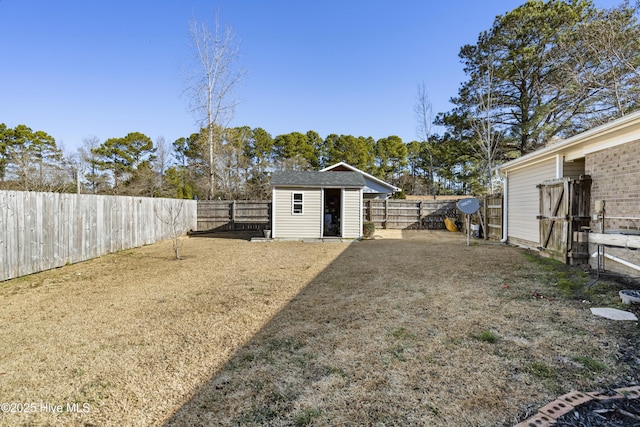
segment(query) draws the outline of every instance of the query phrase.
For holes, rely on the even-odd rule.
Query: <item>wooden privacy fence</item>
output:
[[[365,221],[373,222],[376,228],[391,229],[445,229],[444,218],[456,216],[456,201],[409,201],[397,199],[371,199],[363,201],[363,217]]]
[[[376,228],[401,229],[428,229],[432,230],[445,229],[444,218],[460,216],[455,200],[435,201],[431,200],[413,201],[394,199],[370,199],[363,201],[363,220],[373,222]],[[216,200],[212,201],[197,201],[197,231],[260,231],[270,226],[271,220],[271,200],[232,201],[226,200]],[[502,195],[481,197],[481,209],[484,237],[498,240],[502,238]]]
[[[364,220],[374,222],[377,228],[389,228],[444,229],[444,217],[454,215],[456,210],[455,201],[440,201],[436,202],[410,201],[389,199],[385,200],[364,200],[363,215]],[[271,201],[266,200],[258,201],[198,201],[198,210],[197,231],[236,231],[261,230],[269,227],[271,220]]]
[[[175,233],[183,234],[196,227],[196,201],[185,200],[133,197],[11,191],[0,191],[0,281],[90,259],[108,253],[140,246],[172,238]]]
[[[391,199],[383,200],[374,199],[364,201],[364,220],[374,222],[376,228],[415,229],[445,229],[444,217],[458,217],[463,228],[465,225],[464,216],[457,208],[457,200],[430,201],[432,200],[411,201]],[[493,195],[491,196],[478,197],[481,205],[480,210],[470,218],[481,225],[484,239],[500,240],[502,236],[502,221],[503,195]]]
[[[271,201],[267,200],[244,200],[240,201],[218,200],[210,201],[198,201],[197,206],[197,231],[258,231],[269,228],[271,221]]]

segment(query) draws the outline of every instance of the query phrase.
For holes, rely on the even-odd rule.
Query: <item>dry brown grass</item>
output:
[[[1,425],[93,424],[104,425],[510,425],[564,392],[630,384],[639,380],[635,347],[638,331],[637,323],[617,323],[590,315],[589,304],[560,292],[556,282],[576,280],[572,271],[517,249],[475,242],[467,248],[462,234],[441,232],[407,232],[403,240],[383,239],[350,244],[283,242],[263,244],[236,239],[196,238],[184,239],[183,260],[173,260],[170,242],[118,253],[76,265],[0,283],[0,402],[38,403],[35,414],[0,414]],[[88,413],[40,413],[40,403],[60,404],[89,403]],[[603,284],[592,298],[615,303],[615,289]]]

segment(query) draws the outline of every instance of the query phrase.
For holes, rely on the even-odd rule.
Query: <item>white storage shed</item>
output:
[[[334,238],[357,239],[362,238],[362,202],[365,183],[362,173],[352,172],[330,173],[318,171],[285,171],[273,173],[271,180],[272,190],[272,239],[313,239]]]

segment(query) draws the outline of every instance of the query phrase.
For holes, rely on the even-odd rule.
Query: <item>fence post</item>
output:
[[[422,201],[419,201],[418,204],[418,228],[419,230],[423,228],[422,221]]]
[[[483,199],[482,211],[481,213],[484,219],[482,225],[483,238],[484,240],[488,240],[488,225],[489,223],[487,215],[488,215],[488,210],[487,206],[489,202],[489,196],[485,195]]]
[[[370,199],[366,202],[368,202],[368,220],[369,222],[373,221],[372,204],[372,199]]]
[[[384,213],[384,228],[387,229],[388,215],[388,203],[389,199],[385,199],[384,208],[385,208]]]
[[[236,202],[234,199],[231,203],[231,213],[230,211],[231,216],[230,220],[231,224],[231,227],[232,231],[235,231],[235,227],[236,209]]]

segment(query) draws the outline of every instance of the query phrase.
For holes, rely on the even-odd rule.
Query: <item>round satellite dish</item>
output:
[[[457,206],[459,210],[468,215],[473,214],[479,210],[480,204],[477,198],[467,198],[458,201]]]

